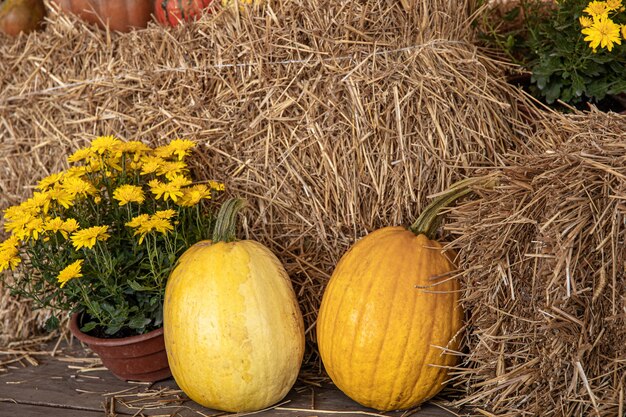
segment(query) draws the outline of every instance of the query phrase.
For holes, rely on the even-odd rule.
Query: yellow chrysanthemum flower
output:
[[[224,191],[225,189],[225,185],[222,183],[221,183],[214,181],[209,181],[208,183],[211,189],[218,191]]]
[[[61,186],[63,190],[64,190],[75,196],[76,195],[95,195],[96,191],[95,187],[88,181],[75,177],[67,177],[63,182]]]
[[[26,226],[36,217],[28,211],[22,211],[21,216],[17,216],[12,218],[5,217],[5,222],[4,227],[5,231],[10,232],[18,236],[26,236],[29,234],[25,232]]]
[[[87,248],[93,248],[97,241],[103,241],[107,240],[111,236],[107,233],[108,229],[108,226],[95,226],[93,227],[76,231],[71,236],[72,244],[76,249]]]
[[[132,228],[136,228],[140,226],[142,224],[148,221],[150,217],[148,214],[142,214],[135,217],[125,224],[125,225],[130,227]]]
[[[39,181],[38,185],[37,186],[38,189],[43,191],[47,191],[52,188],[58,183],[62,180],[64,174],[62,172],[60,173],[55,173],[48,176]]]
[[[60,284],[60,287],[63,288],[67,282],[73,279],[82,277],[83,275],[81,271],[83,260],[77,260],[62,270],[58,275],[57,280]]]
[[[622,36],[626,41],[626,24],[624,25],[622,25],[621,30]]]
[[[9,269],[15,269],[20,262],[21,262],[21,258],[19,256],[19,251],[18,247],[19,243],[19,239],[12,235],[11,237],[0,244],[0,272]]]
[[[154,152],[158,156],[162,158],[168,158],[172,156],[176,156],[180,162],[186,156],[190,154],[191,149],[195,148],[196,145],[194,141],[183,139],[175,139],[166,145],[156,148]]]
[[[119,206],[123,206],[132,202],[139,203],[139,204],[143,203],[145,199],[143,191],[140,186],[126,184],[121,186],[114,190],[113,194],[113,198],[119,201]]]
[[[169,220],[176,215],[176,211],[172,209],[167,209],[165,210],[158,211],[151,217],[158,219],[162,219]]]
[[[606,0],[606,5],[608,10],[611,11],[620,9],[622,6],[622,1],[620,0]]]
[[[187,165],[182,161],[165,161],[157,170],[157,175],[164,175],[167,179],[172,180],[175,176],[179,176],[187,171]]]
[[[141,175],[146,175],[156,173],[165,162],[166,161],[157,156],[145,156],[140,159],[141,165]]]
[[[594,22],[593,25],[587,28],[581,29],[583,34],[588,35],[583,39],[591,44],[588,45],[595,51],[598,46],[604,48],[606,47],[609,52],[613,49],[614,44],[621,44],[620,33],[620,25],[615,24],[611,19],[605,18],[600,18]]]
[[[603,17],[608,17],[608,12],[609,12],[606,1],[591,1],[583,11],[588,14],[596,20]]]
[[[211,191],[207,185],[203,184],[199,184],[188,188],[183,189],[183,195],[177,203],[181,206],[185,207],[189,207],[193,206],[197,204],[203,199],[211,199]]]
[[[44,213],[48,212],[51,199],[49,193],[45,192],[35,192],[31,198],[30,198],[21,204],[25,209],[34,214],[43,212]]]
[[[163,198],[164,202],[170,199],[175,203],[183,194],[181,188],[191,183],[190,179],[180,176],[173,176],[172,181],[164,183],[156,179],[149,182],[149,184],[151,191],[155,196],[156,200],[157,199]]]
[[[101,155],[107,152],[115,152],[122,142],[122,141],[114,137],[109,135],[110,136],[101,136],[95,139],[91,143],[91,149],[95,152]]]
[[[149,146],[139,141],[130,141],[128,142],[122,142],[118,147],[118,152],[125,153],[133,154],[133,160],[137,162],[143,154],[149,153],[153,150]]]
[[[146,235],[154,231],[165,234],[169,231],[173,231],[173,226],[169,220],[164,218],[159,218],[155,216],[151,216],[149,220],[136,227],[135,236],[140,235],[138,243],[141,245]]]
[[[580,16],[579,19],[580,25],[584,28],[590,27],[593,23],[593,21],[590,17],[584,16]]]
[[[15,269],[19,263],[23,261],[19,256],[19,251],[16,246],[7,245],[5,246],[3,241],[2,247],[0,247],[0,272],[4,271],[10,268]]]
[[[25,226],[20,233],[16,235],[18,237],[23,240],[26,240],[30,238],[37,240],[39,239],[39,235],[45,231],[44,219],[39,217],[35,217],[30,220]]]
[[[85,160],[94,158],[95,154],[93,149],[89,148],[83,148],[76,150],[73,154],[68,157],[68,162],[73,163],[79,162]]]
[[[76,219],[72,218],[66,219],[61,229],[63,231],[68,233],[72,233],[79,229],[79,225]]]
[[[61,186],[56,186],[52,189],[48,190],[48,195],[50,196],[51,200],[55,201],[60,205],[67,209],[72,206],[74,201],[75,195],[62,188]]]
[[[73,233],[75,231],[79,228],[78,222],[74,219],[69,219],[64,221],[63,218],[55,217],[46,219],[44,226],[44,231],[49,231],[54,233],[59,232],[66,240],[69,236],[69,233]]]

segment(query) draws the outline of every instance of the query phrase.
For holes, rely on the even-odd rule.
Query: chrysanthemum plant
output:
[[[521,0],[501,19],[514,21],[495,26],[491,20],[490,40],[504,49],[509,57],[532,73],[531,82],[531,92],[539,98],[550,104],[559,100],[568,104],[584,108],[588,102],[596,104],[608,99],[626,93],[626,16],[624,0]]]
[[[193,183],[185,160],[195,146],[193,141],[177,139],[155,149],[137,141],[125,142],[110,136],[96,138],[89,147],[79,149],[68,158],[68,169],[40,180],[31,198],[4,211],[4,230],[10,235],[0,246],[0,271],[13,270],[1,276],[13,278],[5,280],[15,294],[34,300],[36,306],[50,308],[54,313],[48,325],[53,328],[58,324],[60,315],[69,312],[82,312],[82,331],[100,336],[115,337],[144,333],[162,326],[163,296],[167,278],[179,255],[192,244],[210,236],[213,219],[208,201],[214,192],[223,190],[223,185],[215,182]]]

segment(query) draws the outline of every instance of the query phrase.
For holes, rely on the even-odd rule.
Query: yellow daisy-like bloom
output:
[[[54,233],[59,232],[66,240],[69,236],[69,233],[73,233],[75,231],[79,228],[78,222],[74,219],[64,220],[58,217],[46,219],[44,226],[44,231],[49,231]]]
[[[172,156],[176,156],[180,162],[186,156],[190,154],[190,150],[196,147],[196,143],[190,140],[182,139],[175,139],[168,144],[164,146],[159,147],[155,149],[155,155],[163,158],[167,158]]]
[[[225,189],[225,185],[222,183],[221,183],[214,181],[209,181],[208,183],[211,189],[218,191],[224,191]]]
[[[42,191],[46,191],[52,188],[63,179],[63,175],[62,171],[61,173],[55,173],[48,176],[39,181],[37,188]]]
[[[582,29],[582,34],[587,35],[583,40],[590,42],[589,47],[595,51],[598,46],[604,48],[606,47],[609,52],[613,49],[614,44],[621,44],[620,33],[620,25],[615,24],[611,19],[605,18],[600,18],[594,22],[593,25],[587,28]]]
[[[26,240],[32,237],[35,241],[39,239],[39,235],[45,231],[44,223],[43,219],[39,217],[35,217],[30,220],[25,226],[22,230],[20,234],[16,235],[23,240]]]
[[[183,189],[183,195],[177,203],[181,206],[185,207],[189,207],[193,206],[197,204],[203,199],[211,199],[211,191],[207,185],[203,184],[199,184],[188,188]]]
[[[609,10],[606,1],[591,1],[583,11],[591,16],[596,20],[602,17],[608,17],[608,12]]]
[[[44,226],[45,231],[49,231],[54,233],[58,232],[62,232],[63,236],[67,239],[68,235],[67,232],[62,231],[63,226],[65,222],[62,218],[58,217],[53,217],[55,218],[50,218],[46,219]]]
[[[160,168],[166,161],[161,158],[157,156],[145,156],[140,159],[141,165],[141,175],[146,175],[156,173]]]
[[[111,236],[107,233],[108,229],[108,226],[95,226],[93,227],[76,231],[71,236],[72,244],[76,249],[87,248],[93,248],[97,241],[103,241],[107,240]]]
[[[101,136],[95,139],[91,143],[91,149],[95,152],[101,155],[107,152],[115,152],[118,148],[122,142],[122,141],[114,137],[109,135],[110,136]]]
[[[166,209],[168,210],[163,210],[155,212],[155,213],[152,217],[152,218],[169,220],[176,215],[176,211],[171,209]]]
[[[27,200],[23,203],[23,207],[28,210],[32,213],[41,213],[39,212],[48,213],[51,198],[48,192],[35,192],[32,197]]]
[[[141,187],[127,184],[121,186],[114,190],[113,194],[113,198],[119,201],[119,206],[123,206],[132,202],[139,203],[139,204],[143,203],[145,199],[143,191]]]
[[[606,5],[609,11],[617,10],[621,8],[622,6],[622,1],[620,0],[606,0]]]
[[[19,256],[19,250],[17,246],[19,244],[19,240],[13,236],[0,244],[0,272],[9,269],[15,269],[20,262],[21,262],[21,258]]]
[[[173,226],[169,220],[164,218],[160,218],[155,216],[151,216],[149,220],[136,227],[135,236],[140,235],[138,243],[141,245],[146,235],[154,231],[159,232],[165,234],[169,231],[173,231]]]
[[[166,161],[157,169],[157,175],[164,175],[167,179],[172,180],[175,176],[179,176],[187,171],[187,166],[185,162],[181,161]]]
[[[621,30],[622,36],[626,41],[626,25],[622,25]]]
[[[72,279],[79,278],[83,276],[81,269],[83,260],[77,260],[62,270],[58,275],[57,279],[60,284],[60,287],[63,288],[67,282]]]
[[[48,191],[48,195],[50,196],[51,200],[56,201],[60,205],[67,209],[72,206],[75,197],[76,196],[64,189],[60,186],[56,186]]]
[[[125,153],[134,154],[133,160],[138,161],[140,157],[144,154],[150,153],[153,150],[149,146],[139,141],[131,141],[127,142],[122,142],[118,147],[118,153]]]
[[[66,172],[66,176],[64,177],[71,178],[81,178],[86,174],[93,171],[87,166],[76,166],[69,168]]]
[[[61,230],[68,233],[72,233],[79,229],[79,225],[76,219],[72,218],[70,218],[66,220],[61,228]]]
[[[76,195],[95,195],[96,191],[95,187],[88,181],[75,177],[67,177],[63,182],[61,186],[63,190],[64,190],[75,196]]]
[[[585,16],[580,16],[579,19],[580,25],[584,28],[589,27],[593,24],[593,20],[589,17]]]
[[[11,218],[5,217],[6,221],[4,225],[5,231],[10,232],[21,238],[29,235],[26,230],[28,223],[35,219],[35,216],[29,212],[25,211],[22,211],[22,215],[18,217]]]
[[[153,180],[148,183],[151,189],[151,191],[155,196],[156,200],[157,199],[163,198],[164,202],[170,199],[175,202],[184,195],[180,188],[192,183],[189,179],[181,176],[173,176],[172,181],[165,183],[158,180]]]
[[[125,225],[130,227],[132,228],[136,228],[150,220],[148,219],[151,217],[147,214],[142,214],[135,217],[130,221],[125,224]]]
[[[95,154],[93,149],[89,148],[83,148],[76,150],[73,154],[68,157],[68,162],[73,163],[79,162],[85,160],[94,158]]]

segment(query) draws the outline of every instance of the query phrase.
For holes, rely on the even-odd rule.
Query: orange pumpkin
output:
[[[63,11],[72,13],[89,23],[96,24],[103,28],[108,25],[109,29],[114,31],[127,32],[135,28],[145,28],[150,20],[153,12],[153,0],[53,0]]]
[[[26,33],[36,29],[40,26],[45,14],[45,9],[42,0],[7,0],[0,3],[0,32],[13,36],[15,36],[22,32]]]
[[[453,200],[468,193],[471,181],[461,182],[428,206],[409,230],[402,227],[387,227],[373,232],[355,244],[341,259],[333,273],[323,296],[317,321],[318,348],[325,368],[335,385],[351,398],[365,406],[385,411],[414,407],[437,394],[448,378],[448,368],[457,364],[457,357],[454,353],[459,347],[464,314],[460,305],[460,284],[454,276],[455,267],[450,254],[444,251],[442,245],[430,238],[435,228],[438,212]]]

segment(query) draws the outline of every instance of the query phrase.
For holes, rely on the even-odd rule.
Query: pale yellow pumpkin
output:
[[[280,401],[288,392],[297,378],[304,352],[304,328],[302,316],[289,278],[281,263],[271,251],[261,244],[253,241],[217,242],[203,241],[194,245],[182,255],[167,284],[164,305],[164,336],[170,367],[177,384],[193,400],[207,407],[232,412],[242,412],[259,410]]]
[[[335,385],[351,398],[361,404],[382,411],[411,408],[431,398],[441,390],[448,379],[448,369],[457,363],[464,316],[460,302],[460,284],[454,275],[456,270],[450,253],[444,251],[442,245],[428,237],[435,228],[438,211],[457,198],[470,192],[469,185],[484,182],[484,178],[460,182],[429,205],[411,228],[388,227],[377,230],[357,242],[341,259],[334,271],[323,295],[316,326],[319,352],[325,368]]]

